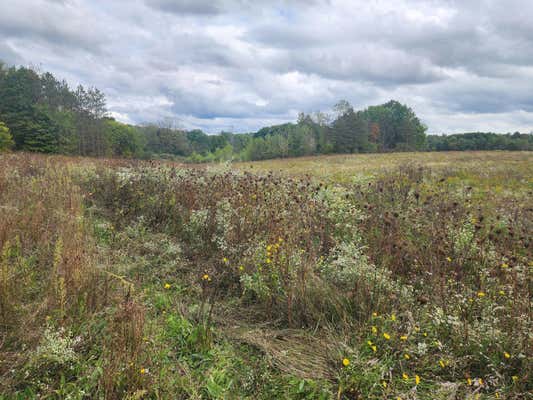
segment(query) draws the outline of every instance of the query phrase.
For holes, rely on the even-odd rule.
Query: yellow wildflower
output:
[[[423,334],[424,337],[427,337],[428,335],[425,331]]]
[[[415,375],[415,384],[417,385],[419,384],[421,380],[419,376],[420,375]]]
[[[171,287],[172,286],[168,283],[165,283],[164,288],[166,289],[170,289]]]
[[[141,368],[139,372],[141,373],[139,374],[144,374],[148,371],[144,368]]]
[[[406,353],[405,352],[404,357],[407,361],[408,360],[410,359],[410,355]]]
[[[268,245],[266,249],[267,249],[267,250],[269,253],[272,249],[272,245]]]
[[[244,270],[244,266],[240,265],[242,266],[239,266],[239,270],[242,271]]]
[[[387,383],[388,382],[384,381],[383,380],[382,385],[384,388],[387,388]]]
[[[513,377],[512,375],[512,379],[515,384],[519,379],[518,376],[514,375]]]
[[[403,372],[402,377],[404,380],[408,380],[409,379],[409,375],[406,373],[404,373]]]
[[[225,263],[228,263],[229,261],[227,257],[223,257],[222,261]]]
[[[395,314],[391,314],[391,321],[396,321],[396,317]]]
[[[377,352],[377,346],[373,345],[371,347],[373,351],[373,352]]]
[[[373,312],[372,315],[373,317],[377,317],[378,315],[378,313],[377,312]]]
[[[481,387],[483,385],[483,381],[482,378],[480,378],[478,379],[478,383]]]
[[[511,356],[508,352],[504,352],[504,357],[507,359],[511,358]]]
[[[349,359],[345,358],[342,360],[342,362],[345,367],[349,366],[350,362]]]
[[[481,291],[480,290],[477,294],[478,297],[481,298],[485,296],[485,292]]]
[[[267,258],[266,261],[267,264],[270,264],[271,263],[271,259],[269,258]]]
[[[445,364],[443,360],[439,360],[439,365],[443,368],[445,368]]]
[[[278,240],[279,243],[282,243],[283,242],[283,238],[279,237]]]
[[[409,338],[405,335],[404,335],[399,338],[403,341],[405,341]]]
[[[505,295],[505,292],[502,290],[501,291],[500,289],[499,294],[503,296]]]
[[[387,333],[383,333],[383,336],[386,340],[390,340],[390,335]]]
[[[373,342],[369,340],[368,339],[367,344],[370,346],[374,345],[373,344]]]
[[[449,257],[448,257],[445,259],[449,262],[450,262],[453,260]]]
[[[471,378],[467,378],[467,383],[470,387],[472,384],[472,379]]]
[[[504,269],[508,268],[510,266],[506,263],[502,263],[501,268]]]
[[[372,332],[373,334],[377,334],[378,330],[376,326],[372,326]]]
[[[206,281],[210,280],[210,278],[208,274],[204,274],[202,277],[202,280]]]

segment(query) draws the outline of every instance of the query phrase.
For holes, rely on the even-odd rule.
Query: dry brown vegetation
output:
[[[82,159],[15,154],[0,155],[0,393],[6,398],[223,398],[381,399],[526,398],[531,390],[532,322],[531,286],[533,221],[533,156],[529,153],[409,153],[385,155],[339,156],[193,168],[167,163]]]

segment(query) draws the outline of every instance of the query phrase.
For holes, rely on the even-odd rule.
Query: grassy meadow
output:
[[[0,154],[0,399],[532,399],[533,386],[533,241],[533,152],[436,152],[326,156],[192,167],[166,162],[75,158],[18,153]]]

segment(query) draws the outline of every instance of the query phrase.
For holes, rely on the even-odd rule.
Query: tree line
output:
[[[533,150],[533,134],[525,134],[518,132],[504,134],[500,134],[488,132],[472,132],[468,133],[445,135],[428,135],[427,142],[427,149],[430,151],[455,151],[478,150]]]
[[[356,111],[346,100],[336,104],[332,114],[318,112],[311,114],[301,113],[296,122],[262,128],[256,132],[240,134],[225,132],[215,135],[209,135],[200,130],[185,130],[177,128],[169,121],[139,126],[124,124],[108,116],[105,95],[96,88],[79,85],[74,89],[48,72],[43,73],[27,67],[8,67],[0,62],[0,151],[5,149],[99,157],[180,158],[192,162],[239,160],[243,161],[337,153],[363,153],[401,151],[490,150],[533,150],[533,135],[516,133],[504,135],[483,132],[438,136],[425,134],[427,129],[409,107],[393,100],[383,104]]]

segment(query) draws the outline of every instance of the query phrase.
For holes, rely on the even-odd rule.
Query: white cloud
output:
[[[0,0],[0,59],[17,64],[35,65],[75,84],[95,85],[107,94],[110,111],[120,120],[137,123],[172,118],[189,128],[202,128],[212,132],[223,130],[250,131],[265,125],[293,120],[299,111],[310,112],[331,107],[338,99],[348,99],[357,109],[394,98],[411,105],[432,132],[532,130],[533,126],[533,40],[533,3],[516,0],[399,0],[395,1],[333,0],[225,0],[119,0],[111,2],[103,0]]]

